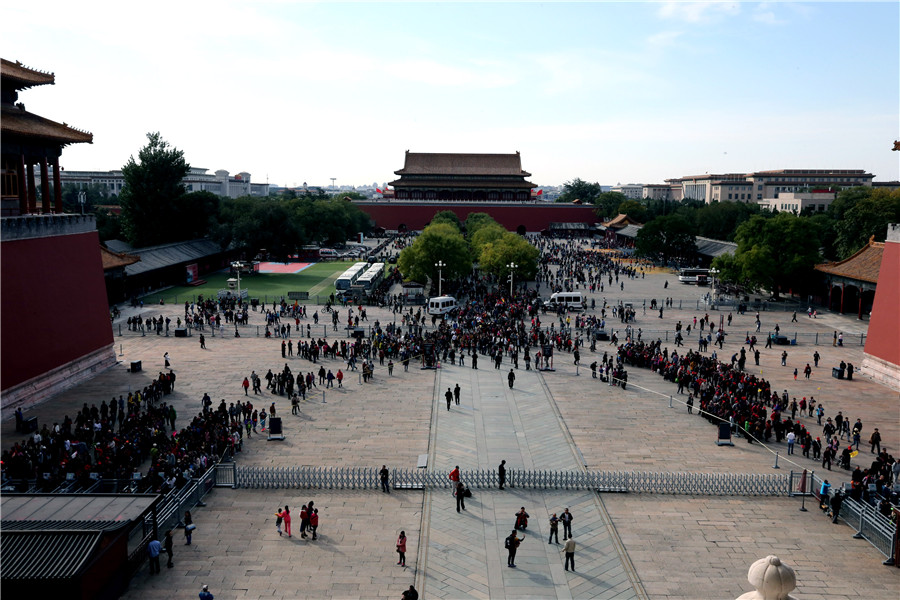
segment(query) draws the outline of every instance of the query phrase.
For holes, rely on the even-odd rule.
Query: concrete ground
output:
[[[194,597],[206,583],[217,598],[396,598],[412,583],[426,598],[732,598],[752,589],[745,577],[752,561],[774,553],[798,572],[797,598],[891,598],[900,596],[900,570],[881,566],[882,555],[844,524],[832,525],[817,509],[799,513],[799,499],[597,494],[520,490],[476,491],[465,512],[457,513],[449,490],[380,492],[341,490],[236,490],[216,488],[193,516],[198,527],[192,546],[175,546],[175,567],[152,579],[145,569],[133,579],[126,598]],[[505,458],[510,468],[579,469],[609,470],[770,473],[776,450],[782,469],[821,469],[820,465],[797,454],[787,462],[785,445],[762,446],[737,440],[735,447],[715,446],[715,427],[686,412],[670,385],[648,371],[631,369],[626,392],[591,379],[587,365],[613,347],[600,343],[596,356],[585,348],[578,373],[569,355],[557,355],[554,373],[519,372],[513,390],[506,385],[507,364],[498,372],[483,358],[478,370],[448,365],[436,372],[396,366],[393,377],[377,365],[373,384],[360,384],[357,374],[348,374],[342,389],[313,390],[296,418],[284,398],[263,393],[254,404],[266,408],[274,401],[285,426],[285,442],[267,442],[262,435],[246,441],[236,460],[242,465],[303,466],[413,467],[419,454],[428,454],[430,469],[494,468]],[[169,352],[177,378],[175,393],[166,398],[176,406],[179,426],[200,409],[202,393],[233,403],[244,395],[239,383],[252,371],[280,370],[287,361],[294,372],[318,370],[303,359],[280,357],[280,341],[255,336],[261,316],[255,312],[240,338],[207,335],[207,350],[200,350],[197,334],[187,339],[113,331],[122,364],[40,406],[39,422],[51,424],[81,408],[141,387],[162,369],[162,353]],[[831,379],[829,367],[843,359],[861,366],[863,349],[857,342],[867,323],[830,313],[790,323],[791,313],[763,312],[763,333],[778,323],[783,334],[819,332],[823,345],[788,346],[788,367],[780,367],[781,348],[763,351],[759,371],[778,388],[798,397],[814,395],[832,417],[839,411],[864,423],[863,440],[878,426],[886,449],[897,456],[900,443],[897,394],[857,374],[852,382]],[[646,340],[706,312],[695,307],[706,289],[677,284],[673,274],[653,273],[618,290],[593,296],[598,305],[621,298],[640,307],[643,299],[671,297],[684,308],[637,315]],[[290,504],[299,530],[298,507],[310,499],[320,508],[320,540],[278,537],[274,524],[275,508]],[[569,507],[575,515],[576,572],[564,572],[559,547],[547,543],[549,514]],[[521,505],[531,514],[531,523],[517,557],[518,568],[507,568],[503,542]],[[753,328],[753,314],[735,315],[721,359],[727,360]],[[793,367],[801,371],[817,349],[823,358],[810,380],[793,381]],[[395,539],[402,528],[408,536],[407,568],[396,566]],[[458,382],[463,391],[461,404],[447,411],[441,393]],[[21,438],[10,421],[0,427],[4,447]],[[178,315],[179,307],[145,307],[145,315]],[[368,309],[369,322],[394,320],[387,310]],[[132,374],[125,369],[130,360],[143,360],[145,372]],[[826,475],[835,484],[849,479],[849,473],[836,470]],[[844,331],[845,347],[830,346],[834,330]],[[868,448],[860,446],[859,464],[868,466]],[[336,361],[324,361],[327,370],[344,367]],[[801,417],[817,433],[814,419]]]

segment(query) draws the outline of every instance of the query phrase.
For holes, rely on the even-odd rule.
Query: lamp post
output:
[[[438,270],[439,296],[442,296],[442,275],[441,277],[442,268],[446,267],[447,265],[441,261],[435,262],[435,266]]]
[[[519,266],[513,262],[506,265],[509,270],[510,270],[509,274],[510,286],[510,299],[513,295],[514,270]]]

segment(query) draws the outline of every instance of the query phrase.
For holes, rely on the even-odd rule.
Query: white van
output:
[[[428,301],[428,314],[433,315],[444,315],[452,313],[458,309],[458,305],[456,299],[450,296],[439,296],[441,297],[430,298]]]
[[[551,295],[548,303],[551,308],[555,309],[560,306],[562,306],[570,310],[582,310],[584,307],[584,300],[581,292],[558,292]]]
[[[320,258],[338,258],[338,253],[336,250],[328,248],[323,248],[319,250],[319,254]]]

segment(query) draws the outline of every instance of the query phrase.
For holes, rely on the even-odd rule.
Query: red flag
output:
[[[543,190],[541,189],[542,190],[538,190],[537,195],[542,195]]]
[[[380,194],[383,193],[381,189],[377,188],[376,187],[376,192]]]

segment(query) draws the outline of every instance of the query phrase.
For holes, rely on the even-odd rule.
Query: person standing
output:
[[[517,536],[515,528],[505,540],[505,547],[508,551],[508,561],[507,566],[511,568],[516,568],[515,559],[516,553],[521,541]]]
[[[185,545],[191,545],[192,539],[192,534],[196,527],[193,523],[192,518],[191,512],[187,509],[184,516],[184,532],[186,540]]]
[[[200,334],[199,340],[201,349],[206,349],[206,342],[204,334]]]
[[[881,437],[878,428],[874,428],[874,430],[870,437],[869,441],[871,445],[871,453],[876,454],[881,454],[881,445],[880,447]]]
[[[565,553],[565,562],[564,567],[567,572],[570,565],[573,572],[575,571],[574,562],[574,555],[576,547],[576,544],[573,537],[570,536],[563,549]]]
[[[555,536],[556,544],[559,544],[558,533],[558,528],[559,520],[556,514],[557,513],[553,513],[549,520],[550,526],[550,535],[548,540],[548,544],[551,544]]]
[[[794,448],[796,436],[792,430],[787,434],[786,439],[788,446],[788,454],[791,455],[794,453]]]
[[[515,374],[513,369],[511,368],[509,372],[507,377],[508,379],[509,388],[512,389],[515,379]]]
[[[282,526],[284,514],[280,507],[277,509],[275,514],[276,518],[276,530],[279,536],[282,537]]]
[[[499,485],[499,489],[503,491],[506,480],[506,466],[505,468],[506,461],[502,460],[498,468]]]
[[[457,482],[456,487],[456,508],[457,512],[460,512],[460,509],[465,510],[465,488],[463,482]]]
[[[527,527],[529,515],[525,510],[524,505],[516,514],[515,529],[524,531]]]
[[[312,509],[309,515],[309,528],[312,534],[311,540],[313,541],[317,540],[317,529],[319,524],[318,509]]]
[[[383,493],[390,493],[389,482],[389,472],[385,465],[383,465],[379,473]]]
[[[170,361],[168,352],[164,352],[164,367],[169,369],[170,365]]]
[[[164,548],[168,558],[167,561],[167,568],[171,568],[174,566],[173,561],[173,530],[169,530],[165,533],[164,544]]]
[[[564,541],[572,537],[571,526],[573,519],[573,515],[570,513],[569,508],[566,508],[560,518],[563,524],[564,530]]]
[[[154,539],[148,543],[147,549],[150,567],[150,574],[152,575],[160,573],[160,569],[159,556],[162,549],[161,543],[158,540]]]
[[[412,584],[409,589],[405,591],[401,594],[401,600],[419,600],[419,595],[417,591]]]
[[[250,385],[249,378],[245,377],[241,385],[245,392],[245,396],[248,396],[248,392]]]
[[[452,493],[455,494],[455,484],[460,481],[460,475],[459,466],[457,465],[450,473],[448,476],[451,482],[452,489]]]
[[[459,406],[460,402],[461,389],[458,383],[457,383],[454,388],[453,393],[454,391],[455,404]]]
[[[283,512],[282,510],[282,515],[284,523],[285,532],[287,533],[289,538],[292,537],[291,532],[291,515],[288,506],[285,506]]]
[[[208,585],[203,585],[199,594],[199,600],[214,600],[213,594],[209,592]]]
[[[399,559],[397,565],[405,567],[405,556],[407,539],[405,533],[405,531],[401,531],[397,540],[396,545],[396,550],[399,555]]]

